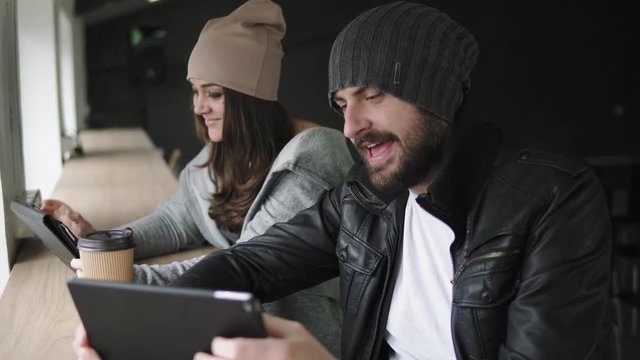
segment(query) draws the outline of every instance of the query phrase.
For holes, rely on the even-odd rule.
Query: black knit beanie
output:
[[[453,121],[456,111],[462,102],[464,93],[470,88],[470,73],[478,57],[478,45],[473,36],[457,22],[438,10],[421,4],[398,1],[373,8],[361,14],[344,28],[333,43],[329,63],[329,98],[331,106],[339,111],[333,99],[335,92],[341,89],[353,86],[378,88],[433,114],[449,122]]]

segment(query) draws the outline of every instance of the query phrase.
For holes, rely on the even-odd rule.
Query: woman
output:
[[[189,59],[187,80],[191,83],[197,135],[207,143],[200,153],[181,171],[179,189],[172,199],[158,206],[154,213],[127,226],[133,228],[137,259],[154,256],[200,245],[206,241],[217,248],[225,248],[239,241],[246,241],[263,232],[274,223],[288,220],[299,211],[312,205],[323,192],[340,182],[352,163],[345,139],[341,132],[288,116],[276,99],[282,53],[280,41],[286,29],[280,7],[268,0],[250,0],[226,17],[210,20],[203,29]],[[264,306],[268,312],[301,322],[335,353],[339,353],[341,313],[337,300],[339,287],[334,280]],[[135,282],[151,284],[165,284],[191,267],[199,258],[166,265],[135,265]],[[91,224],[67,205],[57,200],[46,200],[42,209],[64,222],[78,235],[93,231]],[[71,262],[76,269],[81,269],[80,259]]]

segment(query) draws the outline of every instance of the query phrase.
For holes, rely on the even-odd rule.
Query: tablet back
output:
[[[63,224],[49,215],[44,213],[37,208],[26,203],[14,200],[10,205],[12,210],[22,221],[27,226],[31,229],[38,238],[42,240],[43,244],[59,258],[70,268],[70,260],[74,258],[79,258],[79,252],[77,248],[77,240],[71,231]]]
[[[87,332],[91,346],[95,348],[104,360],[115,359],[191,359],[198,350],[210,353],[211,340],[214,336],[237,337],[265,337],[266,333],[263,326],[259,303],[248,293],[203,290],[131,284],[74,278],[68,281],[68,287],[81,319]]]

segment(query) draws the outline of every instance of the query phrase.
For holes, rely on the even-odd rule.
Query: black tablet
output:
[[[211,340],[214,336],[235,337],[265,337],[266,333],[262,321],[260,305],[250,293],[165,287],[74,278],[68,281],[68,287],[78,312],[88,335],[91,346],[97,350],[103,360],[116,359],[192,359],[195,353],[199,351],[210,353]]]
[[[64,224],[45,213],[36,207],[24,202],[13,200],[10,205],[12,210],[28,228],[30,228],[37,237],[42,240],[43,244],[59,258],[70,268],[70,261],[74,258],[79,258],[79,252],[77,248],[77,238]]]

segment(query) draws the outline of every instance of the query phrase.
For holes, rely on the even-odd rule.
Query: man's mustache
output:
[[[389,132],[371,131],[363,134],[355,139],[354,144],[358,149],[362,148],[363,144],[368,143],[380,143],[388,141],[397,141],[398,139],[396,135]]]

